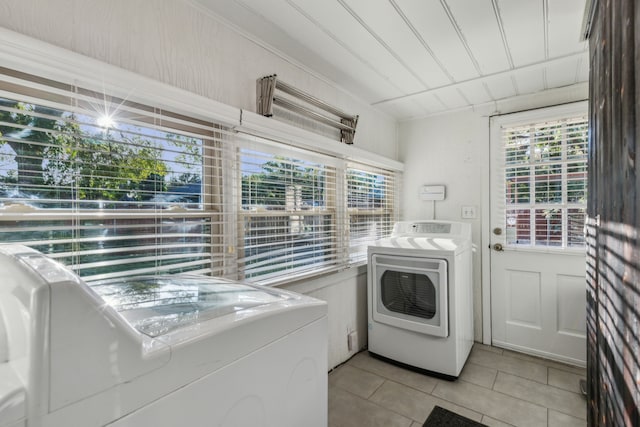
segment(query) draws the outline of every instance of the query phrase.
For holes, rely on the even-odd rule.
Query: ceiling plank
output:
[[[544,90],[543,71],[540,69],[524,69],[522,70],[518,70],[513,73],[513,75],[517,82],[520,94],[526,94],[535,93]]]
[[[389,0],[397,6],[409,26],[417,32],[421,41],[428,46],[437,60],[452,78],[452,82],[464,80],[479,76],[472,61],[445,11],[439,2],[418,0]]]
[[[502,39],[492,6],[491,0],[440,0],[444,7],[448,7],[453,24],[457,26],[463,42],[468,46],[469,52],[478,64],[480,74],[485,75],[509,69],[509,64],[504,49],[495,47],[503,45]]]
[[[488,87],[494,99],[494,100],[498,100],[507,98],[512,97],[517,95],[516,91],[512,83],[511,75],[504,74],[490,77],[484,80]]]
[[[410,93],[417,90],[424,89],[424,85],[408,70],[386,49],[343,7],[338,2],[320,2],[312,0],[289,0],[288,3],[295,6],[313,19],[312,24],[321,27],[323,32],[331,34],[333,39],[341,41],[343,45],[348,47],[371,68],[375,69],[386,79],[393,82],[402,93]],[[273,14],[279,14],[278,8],[274,8]],[[262,2],[253,1],[253,6]],[[323,42],[319,40],[315,43]]]
[[[462,82],[458,82],[444,86],[406,95],[393,99],[383,100],[372,104],[377,105],[403,98],[410,98],[419,96],[425,93],[436,93],[441,90],[452,87],[457,87],[464,88],[468,85],[474,83],[482,84],[492,80],[499,79],[510,87],[510,89],[515,91],[511,80],[511,76],[520,71],[529,70],[540,70],[545,72],[550,65],[557,67],[557,70],[570,70],[568,78],[570,79],[575,78],[576,62],[580,57],[586,60],[588,52],[578,52],[561,57],[552,59],[548,61],[542,61],[517,68],[513,70],[508,70],[499,72]],[[489,88],[494,99],[499,99],[493,94],[493,90]],[[545,85],[545,89],[549,88]]]
[[[368,0],[337,0],[382,46],[417,79],[423,83],[426,88],[443,85],[450,82],[450,80],[428,51],[424,47],[390,2],[372,2]]]
[[[545,60],[545,29],[543,9],[543,3],[540,1],[521,1],[497,0],[496,3],[503,23],[505,36],[507,40],[513,62],[513,67],[519,67],[534,62]]]
[[[483,104],[492,101],[493,99],[483,84],[481,80],[473,80],[459,86],[459,88],[469,101],[470,105],[474,105]]]
[[[547,0],[549,12],[549,54],[551,57],[563,55],[568,53],[588,49],[588,41],[582,41],[580,31],[582,24],[583,15],[576,12],[585,10],[586,0]]]
[[[550,64],[546,66],[546,71],[547,85],[553,88],[571,85],[576,83],[576,71],[578,68],[578,62],[581,58],[576,58],[573,60],[564,64]]]
[[[328,1],[306,0],[184,0],[188,3],[221,17],[220,21],[238,30],[240,34],[276,55],[279,59],[266,55],[257,59],[258,68],[264,68],[265,74],[276,73],[293,84],[316,89],[324,87],[306,78],[311,76],[356,96],[399,119],[459,110],[467,106],[485,104],[508,96],[523,95],[589,80],[587,43],[579,39],[586,0],[338,0]],[[294,67],[278,67],[282,59]],[[306,72],[296,74],[295,66]]]

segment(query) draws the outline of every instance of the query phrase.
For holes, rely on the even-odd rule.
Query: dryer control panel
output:
[[[436,220],[420,220],[416,221],[402,221],[398,222],[394,225],[394,229],[392,233],[392,237],[405,236],[418,236],[437,237],[454,238],[471,239],[471,229],[470,224],[460,222]]]
[[[451,223],[426,222],[416,222],[411,227],[413,232],[423,234],[425,233],[430,234],[451,234]]]

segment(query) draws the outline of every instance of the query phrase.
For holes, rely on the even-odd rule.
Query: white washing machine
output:
[[[327,427],[327,303],[293,293],[204,276],[190,275],[134,277],[88,286],[68,269],[35,251],[19,245],[0,245],[0,427],[133,426],[137,427],[214,426],[229,427],[252,426]]]
[[[459,376],[473,344],[472,244],[470,224],[457,222],[432,220],[428,221],[408,221],[396,223],[391,237],[377,242],[368,248],[368,350],[372,355],[448,379],[454,379]]]

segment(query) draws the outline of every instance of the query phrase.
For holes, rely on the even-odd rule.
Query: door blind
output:
[[[506,232],[506,245],[514,247],[530,246],[535,247],[578,248],[584,247],[584,236],[583,231],[586,212],[587,182],[587,139],[588,125],[586,115],[501,128],[502,146],[500,162],[504,178],[499,189],[504,196],[502,223]]]

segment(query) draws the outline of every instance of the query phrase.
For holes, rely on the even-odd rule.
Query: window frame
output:
[[[487,184],[491,194],[502,195],[502,201],[490,201],[483,233],[489,241],[499,241],[506,250],[518,251],[583,253],[585,249],[584,245],[567,246],[567,214],[570,209],[584,209],[584,216],[586,220],[586,201],[582,204],[567,203],[566,196],[567,192],[566,179],[567,165],[572,162],[566,159],[566,140],[562,141],[563,150],[562,159],[551,163],[562,165],[561,189],[562,199],[560,203],[535,203],[533,185],[529,189],[529,203],[508,205],[506,201],[506,170],[508,166],[505,159],[505,151],[503,139],[503,128],[517,128],[581,117],[588,123],[587,105],[586,101],[579,101],[556,106],[496,116],[490,118],[490,140],[492,156],[490,160],[491,167],[490,178]],[[562,209],[562,240],[560,245],[535,245],[530,242],[525,244],[509,244],[507,240],[507,209],[517,210],[519,208],[533,212],[537,209]],[[534,227],[535,215],[530,215],[530,224],[529,235],[534,237],[537,231]],[[546,164],[530,162],[522,167],[534,171],[536,165]],[[495,235],[491,230],[499,229],[502,231],[501,235]],[[586,165],[586,153],[585,158],[579,161]],[[535,178],[535,173],[526,176]],[[501,212],[495,212],[497,206]],[[494,234],[491,239],[487,236]],[[533,196],[534,203],[530,202]]]
[[[0,70],[10,69],[36,76],[39,80],[34,86],[51,88],[61,85],[75,86],[106,93],[112,96],[154,106],[164,111],[170,111],[199,120],[213,121],[238,132],[275,141],[281,146],[310,153],[318,153],[334,158],[340,162],[355,161],[401,173],[403,169],[402,163],[352,145],[349,146],[303,129],[224,104],[205,97],[146,77],[6,29],[0,29],[0,35],[6,43],[0,44],[0,56],[3,64]],[[232,277],[237,271],[234,252],[237,248],[238,224],[238,207],[234,202],[241,191],[234,185],[224,187],[220,194],[228,211],[220,213],[211,213],[222,217],[212,221],[221,229],[221,241],[216,243],[223,251],[220,260],[224,277]],[[336,226],[340,227],[339,238],[342,260],[349,254],[345,249],[348,237],[346,233],[347,215],[344,208],[336,211]],[[234,153],[224,149],[220,161],[225,165],[220,175],[227,181],[236,175],[236,161]],[[6,218],[18,219],[34,214],[18,207],[2,213]],[[336,175],[337,188],[336,198],[342,199],[344,195],[340,180],[345,178],[341,172]],[[326,273],[326,271],[318,271],[290,278],[284,282]],[[354,265],[346,261],[331,271],[348,268]],[[67,214],[60,212],[48,212],[40,215],[55,214],[56,219]],[[93,214],[77,211],[78,215]],[[231,141],[228,146],[234,146],[237,141]],[[398,198],[394,202],[398,212]],[[170,212],[175,216],[181,212]],[[114,216],[120,213],[110,212]],[[123,214],[131,215],[130,211]]]
[[[349,236],[348,240],[349,262],[353,264],[363,263],[367,261],[367,247],[377,239],[387,237],[391,234],[393,227],[399,216],[398,203],[398,186],[401,174],[386,169],[348,161],[345,168],[345,190],[348,230]],[[379,207],[350,207],[350,181],[351,171],[356,171],[371,176],[375,175],[384,177],[388,182],[384,184],[384,194]],[[376,236],[358,237],[353,236],[351,230],[354,225],[361,225],[362,221],[353,222],[352,217],[370,217],[364,223],[368,225],[372,223],[377,227]],[[368,206],[371,200],[366,196],[364,201]]]
[[[261,284],[276,285],[285,282],[341,269],[345,267],[343,252],[342,234],[339,229],[341,212],[339,191],[341,176],[342,161],[323,154],[293,147],[286,144],[247,134],[237,134],[236,177],[238,192],[236,202],[238,230],[237,239],[237,261],[240,266],[244,259],[243,254],[247,248],[245,242],[244,224],[251,219],[264,220],[287,217],[295,221],[300,221],[299,216],[318,218],[322,222],[327,216],[330,220],[330,227],[334,228],[331,243],[329,260],[309,264],[314,268],[309,268],[302,266],[284,270],[286,273],[260,274],[246,275],[243,267],[239,267],[238,278],[247,280]],[[282,209],[272,210],[265,208],[254,210],[243,208],[242,174],[243,170],[243,158],[249,157],[246,152],[254,153],[252,158],[282,158],[293,163],[298,161],[321,166],[327,181],[323,182],[324,197],[326,205],[322,207],[313,207],[307,210],[292,210]],[[281,232],[275,234],[274,238],[282,236]],[[293,258],[298,253],[291,253]]]
[[[102,93],[103,99],[95,99],[95,103],[128,112],[122,115],[120,123],[126,123],[125,134],[135,136],[150,132],[149,141],[158,144],[153,150],[164,153],[172,150],[163,144],[169,133],[199,140],[201,148],[201,188],[199,206],[185,208],[179,203],[163,203],[146,208],[130,207],[119,199],[114,202],[115,208],[103,208],[97,205],[98,201],[93,199],[59,199],[62,204],[68,203],[70,207],[52,207],[36,208],[22,201],[12,202],[12,198],[6,198],[4,205],[0,206],[0,232],[6,233],[15,228],[10,224],[31,224],[35,234],[46,231],[47,223],[69,224],[65,226],[51,225],[51,229],[66,229],[73,237],[59,239],[19,241],[37,247],[50,246],[48,255],[57,260],[64,260],[68,266],[90,282],[121,277],[128,274],[115,268],[107,273],[83,274],[86,270],[91,271],[92,265],[125,265],[150,263],[152,257],[141,252],[143,247],[150,251],[155,248],[155,267],[137,267],[132,270],[136,274],[171,272],[216,273],[226,265],[223,246],[224,237],[215,231],[215,226],[225,215],[224,208],[211,202],[220,196],[220,188],[211,183],[215,168],[205,153],[209,151],[217,151],[216,141],[223,138],[221,125],[129,100],[113,98],[111,94]],[[3,68],[0,97],[29,105],[53,109],[61,113],[60,121],[79,125],[77,137],[86,142],[97,137],[80,129],[83,119],[94,120],[100,115],[87,108],[92,98],[101,94],[78,86],[49,81],[42,77]],[[114,224],[120,222],[128,223],[127,228],[160,229],[174,225],[180,229],[180,222],[188,222],[190,230],[197,223],[210,231],[200,235],[204,240],[198,245],[176,244],[150,243],[138,247],[126,244],[108,249],[70,249],[97,242],[94,237],[78,237],[101,226],[85,225],[92,222],[103,222],[105,231],[123,229]],[[101,260],[94,262],[80,262],[81,258],[93,253],[106,255],[128,252],[141,254],[131,259]],[[165,265],[162,260],[186,258],[194,253],[201,260]],[[163,251],[173,251],[179,247],[202,248],[201,252],[184,252],[172,255]],[[124,147],[134,146],[135,142],[113,139],[113,144]],[[113,239],[123,243],[133,238],[122,236]],[[141,241],[153,240],[152,235],[139,235]],[[140,113],[134,121],[128,118],[132,113]],[[39,114],[25,113],[37,118]],[[96,203],[96,207],[85,207]],[[186,233],[183,239],[190,239]],[[104,141],[112,141],[105,137]]]

